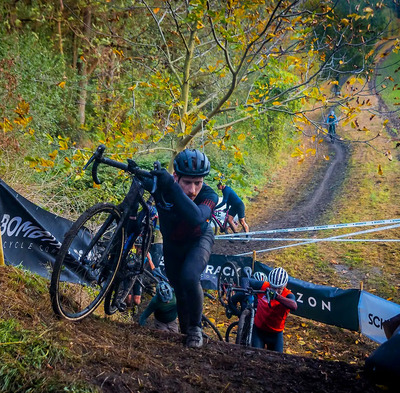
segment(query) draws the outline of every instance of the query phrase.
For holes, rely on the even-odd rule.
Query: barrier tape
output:
[[[337,239],[324,238],[320,239],[314,239],[322,242],[400,242],[400,239]],[[234,237],[236,238],[226,238],[227,240],[240,241],[296,241],[301,241],[301,242],[310,240],[310,238],[249,238],[240,238]]]
[[[362,234],[375,232],[388,229],[392,229],[400,227],[400,224],[396,224],[398,225],[393,225],[361,231],[336,236],[320,239],[312,239],[304,242],[291,244],[290,245],[280,246],[262,250],[258,250],[257,253],[272,251],[274,250],[303,245],[315,243],[323,241],[337,239],[341,239],[346,238],[350,236],[358,235]],[[234,256],[244,256],[252,254],[252,252],[246,252],[248,253],[237,254]],[[398,223],[400,220],[397,220]]]
[[[345,228],[366,226],[381,225],[393,224],[400,223],[400,219],[390,219],[386,220],[381,220],[350,223],[335,224],[329,225],[314,226],[294,228],[280,229],[271,230],[259,231],[248,232],[247,235],[274,234],[272,233],[285,233],[294,232],[309,231],[324,230]],[[243,233],[238,233],[234,234],[217,235],[214,239],[226,239],[229,237],[234,237],[243,236]]]

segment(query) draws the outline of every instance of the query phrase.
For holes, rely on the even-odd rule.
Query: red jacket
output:
[[[269,304],[265,296],[258,299],[258,304],[256,313],[254,321],[255,326],[260,329],[267,332],[280,332],[284,330],[286,318],[290,311],[289,309],[280,303],[276,300],[271,300],[271,307]],[[292,292],[285,287],[281,295],[282,296],[287,297]]]

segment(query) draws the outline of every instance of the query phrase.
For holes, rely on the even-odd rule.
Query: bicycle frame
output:
[[[105,164],[122,170],[132,175],[132,181],[128,192],[122,202],[117,206],[107,203],[99,203],[89,208],[79,216],[65,235],[54,265],[49,291],[53,309],[56,314],[72,321],[77,321],[89,315],[99,306],[103,299],[107,301],[110,314],[120,308],[119,300],[123,303],[130,290],[125,293],[125,288],[133,286],[138,274],[142,273],[144,269],[144,263],[151,243],[152,229],[151,213],[149,202],[144,199],[145,188],[141,182],[146,178],[152,179],[152,195],[156,190],[156,176],[139,168],[135,162],[131,160],[126,164],[104,157],[105,145],[100,145],[84,167],[85,170],[93,161],[92,177],[96,184],[101,184],[96,173],[100,164]],[[135,249],[138,251],[131,268],[128,264],[127,257],[139,236],[143,242]],[[160,163],[154,162],[154,168],[159,169]]]
[[[221,222],[219,218],[216,216],[214,210],[212,213],[212,217],[217,224],[221,232],[225,232],[229,225],[228,220],[228,218],[229,208],[226,212],[223,222]]]

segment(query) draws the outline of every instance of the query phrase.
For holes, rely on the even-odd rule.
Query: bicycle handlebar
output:
[[[242,292],[249,295],[254,294],[259,294],[266,293],[268,289],[266,290],[256,290],[250,287],[246,288],[238,287],[231,287],[232,291],[241,292]]]
[[[86,170],[90,164],[94,161],[92,169],[92,178],[96,184],[102,184],[98,177],[98,168],[101,163],[114,167],[138,176],[143,177],[153,178],[153,189],[150,193],[155,193],[157,182],[157,177],[152,175],[148,171],[140,169],[137,165],[133,160],[128,159],[128,164],[123,163],[103,156],[106,146],[101,143],[93,154],[83,168],[83,170]],[[154,164],[154,169],[160,169],[161,165],[157,160]]]

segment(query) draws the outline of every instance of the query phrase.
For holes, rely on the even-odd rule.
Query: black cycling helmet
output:
[[[179,153],[176,157],[174,161],[174,170],[178,176],[184,176],[203,177],[207,175],[210,171],[210,163],[206,155],[200,151],[196,149],[185,149]]]

